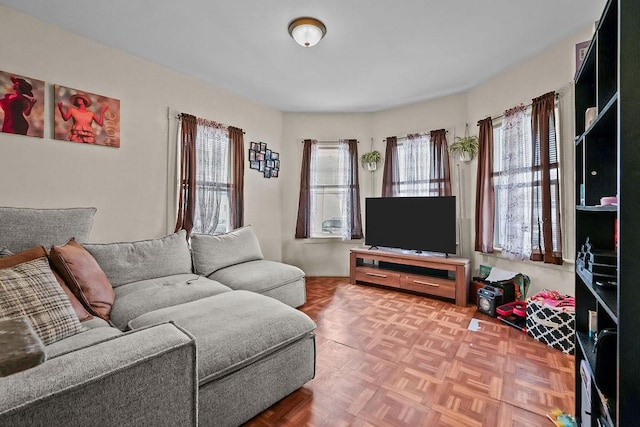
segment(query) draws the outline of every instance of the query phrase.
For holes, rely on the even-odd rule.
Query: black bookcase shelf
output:
[[[599,137],[609,137],[611,129],[616,127],[617,120],[616,122],[617,113],[616,109],[617,105],[617,92],[610,99],[606,105],[601,110],[597,116],[583,134],[586,137],[590,137],[594,136]]]
[[[586,332],[576,332],[576,346],[587,361],[592,372],[596,372],[596,362],[595,343],[592,338],[591,340]],[[598,388],[594,386],[591,394],[597,394],[599,400],[601,405],[601,412],[605,412],[602,414],[612,426],[614,425],[616,405],[616,399],[609,397],[605,397]]]
[[[576,305],[576,415],[582,426],[640,426],[640,365],[636,360],[640,352],[640,257],[640,222],[637,218],[640,211],[640,190],[637,183],[640,170],[640,84],[640,28],[640,0],[608,0],[582,65],[575,78],[575,219],[575,244],[580,249],[588,237],[593,249],[617,254],[616,285],[610,288],[594,284],[591,274],[581,263],[576,263],[575,285]],[[599,345],[595,352],[595,341],[589,337],[589,311],[597,312],[599,330],[606,328],[615,331],[615,345]],[[581,361],[586,361],[592,372],[591,393],[582,392]],[[618,196],[618,206],[601,206],[601,197]],[[587,127],[585,111],[595,106],[599,114]],[[614,378],[613,386],[607,382]]]
[[[589,338],[588,333],[584,332],[576,331],[576,342],[585,358],[590,366],[591,372],[595,372],[596,359],[595,350],[595,344],[593,340]]]
[[[587,206],[577,205],[575,209],[579,211],[596,212],[617,212],[619,208],[615,205],[605,205]]]
[[[576,272],[582,281],[585,287],[589,290],[611,318],[614,323],[618,323],[617,306],[617,290],[613,289],[600,288],[596,285],[592,285],[589,279],[580,269],[576,268]]]

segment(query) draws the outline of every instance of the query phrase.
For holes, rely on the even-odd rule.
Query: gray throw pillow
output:
[[[226,267],[244,262],[263,259],[263,255],[257,238],[251,226],[246,226],[224,234],[215,235],[191,234],[191,246],[193,253],[194,266],[196,274],[208,276],[216,271]]]
[[[42,257],[6,268],[0,269],[0,319],[7,319],[21,317],[26,317],[36,333],[46,345],[76,334],[83,329],[69,299],[58,283],[52,271],[46,258]]]
[[[83,244],[84,248],[95,258],[114,288],[128,283],[178,274],[187,274],[192,273],[192,265],[190,249],[186,240],[186,234],[185,230],[180,231],[162,238],[128,242],[101,244]]]
[[[15,253],[37,246],[49,247],[53,245],[64,245],[72,236],[80,243],[88,241],[94,218],[97,208],[42,209],[24,208],[0,207],[0,245]]]

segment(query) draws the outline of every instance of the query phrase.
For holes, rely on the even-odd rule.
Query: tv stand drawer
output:
[[[400,285],[400,274],[396,272],[374,268],[362,267],[358,267],[356,273],[356,280],[359,281],[377,284],[386,286],[399,287]]]
[[[407,289],[426,294],[449,298],[455,298],[456,292],[455,281],[436,277],[406,274],[400,276],[400,288]]]

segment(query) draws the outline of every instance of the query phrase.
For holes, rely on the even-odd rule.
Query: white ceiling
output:
[[[259,103],[284,111],[317,112],[370,112],[421,101],[466,90],[582,29],[599,18],[606,0],[191,0],[0,0],[1,4],[182,73],[202,80]],[[328,33],[316,47],[300,48],[287,33],[288,23],[298,16],[312,16],[324,21]]]

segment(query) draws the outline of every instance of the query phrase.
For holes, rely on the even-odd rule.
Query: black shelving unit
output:
[[[640,426],[640,364],[637,360],[640,353],[640,65],[640,0],[610,0],[606,5],[584,61],[575,78],[576,135],[575,139],[576,221],[575,237],[577,249],[582,247],[588,237],[593,249],[617,253],[617,286],[609,287],[598,286],[589,271],[577,262],[575,277],[576,316],[576,414],[582,426]],[[596,311],[598,319],[598,332],[607,329],[616,333],[598,344],[589,333],[589,311]],[[583,361],[588,365],[591,379],[588,392],[584,394],[580,366]],[[600,206],[600,198],[618,195],[618,206]],[[598,116],[586,127],[585,110],[597,106]]]

